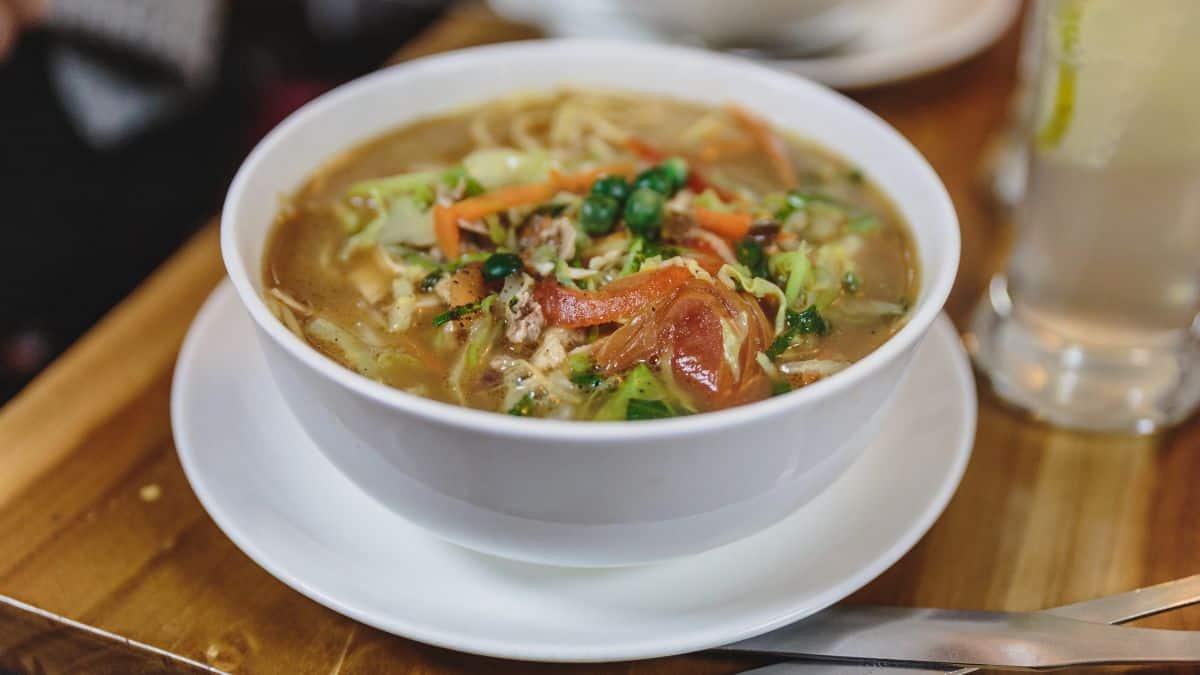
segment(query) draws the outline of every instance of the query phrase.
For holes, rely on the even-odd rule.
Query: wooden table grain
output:
[[[693,655],[626,664],[571,666],[507,662],[460,654],[398,638],[353,622],[300,596],[256,566],[219,531],[192,494],[176,459],[168,419],[169,381],[181,339],[200,304],[222,277],[216,222],[205,227],[154,275],[0,412],[0,593],[227,671],[247,673],[559,673],[726,674],[753,664],[740,659]],[[855,601],[965,608],[1032,610],[1200,572],[1200,424],[1195,419],[1169,434],[1145,438],[1087,435],[1051,429],[1009,410],[981,387],[978,436],[964,481],[942,518],[909,554],[851,599]],[[1011,30],[998,45],[944,73],[854,96],[899,129],[927,156],[949,188],[962,220],[964,247],[960,277],[947,309],[960,327],[987,278],[1004,259],[1006,232],[980,191],[979,166],[989,141],[1005,122],[1017,50],[1017,30]],[[482,42],[533,37],[532,31],[503,23],[476,5],[454,10],[401,53],[400,59]],[[34,670],[39,642],[5,640],[0,629],[0,669]],[[1150,621],[1151,626],[1200,629],[1200,611],[1184,611]]]

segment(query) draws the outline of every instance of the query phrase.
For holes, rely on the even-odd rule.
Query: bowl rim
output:
[[[643,440],[706,433],[764,419],[860,385],[887,364],[911,349],[921,340],[947,300],[956,275],[961,251],[961,239],[957,215],[944,185],[926,159],[901,134],[873,112],[841,94],[809,80],[742,59],[688,47],[642,44],[609,40],[566,38],[520,41],[472,47],[420,58],[382,69],[339,86],[300,107],[266,135],[242,162],[226,195],[221,220],[221,250],[225,267],[239,298],[259,329],[293,358],[334,384],[376,403],[449,426],[465,428],[482,434],[600,444],[631,439]],[[259,274],[260,260],[248,265],[237,245],[236,205],[253,197],[246,186],[266,156],[278,146],[299,141],[294,130],[365,90],[395,85],[392,80],[403,81],[410,72],[458,67],[496,67],[498,61],[523,52],[564,49],[574,52],[604,50],[637,51],[650,62],[705,60],[739,68],[768,88],[791,88],[812,97],[824,97],[892,139],[892,146],[884,150],[897,153],[929,190],[937,217],[927,224],[940,244],[946,246],[943,261],[937,269],[923,267],[922,272],[929,281],[928,291],[911,311],[905,326],[874,350],[835,375],[782,395],[735,407],[683,417],[626,423],[515,417],[421,397],[364,377],[327,357],[296,336],[271,313],[249,274]]]

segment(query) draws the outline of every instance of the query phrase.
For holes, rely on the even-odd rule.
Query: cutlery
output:
[[[142,643],[63,617],[0,594],[0,673],[20,672],[47,673],[119,673],[125,675],[225,675],[223,671]]]
[[[796,656],[838,660],[842,662],[788,662],[748,671],[745,675],[914,675],[922,673],[970,673],[976,669],[964,665],[1023,668],[1044,668],[1071,665],[1166,662],[1200,659],[1200,633],[1112,627],[1093,622],[1121,623],[1200,602],[1200,574],[1147,588],[1032,613],[975,612],[869,607],[836,607],[788,627],[724,647],[720,651]],[[1094,628],[1110,631],[1101,636]]]

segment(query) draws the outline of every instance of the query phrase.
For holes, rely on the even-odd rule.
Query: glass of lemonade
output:
[[[1034,89],[1025,134],[1028,182],[1017,207],[1014,250],[1006,271],[993,279],[974,316],[966,344],[1001,396],[1053,424],[1082,429],[1148,433],[1187,417],[1200,401],[1200,0],[1040,0],[1032,9],[1026,46]]]

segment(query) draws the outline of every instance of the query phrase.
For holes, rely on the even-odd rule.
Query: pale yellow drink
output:
[[[1200,0],[1047,0],[1034,9],[1037,62],[1026,193],[1016,212],[1017,237],[1007,274],[994,282],[991,294],[976,316],[973,344],[977,360],[992,377],[1002,395],[1052,421],[1072,427],[1148,431],[1183,417],[1200,395],[1195,323],[1200,307]]]

